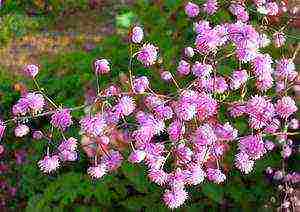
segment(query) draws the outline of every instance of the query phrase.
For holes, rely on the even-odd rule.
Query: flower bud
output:
[[[105,74],[109,72],[110,70],[110,68],[108,60],[104,59],[98,59],[94,62],[94,66],[96,74]]]
[[[144,32],[143,34],[143,29],[141,27],[137,26],[136,26],[132,29],[131,40],[134,43],[139,43],[143,40]]]
[[[29,128],[27,125],[21,124],[22,125],[18,125],[15,129],[14,132],[16,137],[22,137],[28,134],[30,129]]]
[[[39,71],[39,67],[36,65],[30,64],[32,65],[28,65],[24,68],[24,72],[26,76],[33,78],[35,78]]]

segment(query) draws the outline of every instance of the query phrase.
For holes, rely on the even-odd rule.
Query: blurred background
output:
[[[110,76],[101,77],[101,85],[103,89],[110,81],[119,82],[127,72],[129,58],[128,53],[128,32],[133,25],[143,26],[146,40],[160,47],[160,52],[165,69],[174,73],[182,52],[182,48],[193,43],[193,35],[192,22],[188,20],[183,10],[184,1],[179,0],[37,0],[0,0],[0,115],[4,120],[10,116],[11,107],[17,100],[22,92],[33,88],[32,82],[23,76],[22,71],[25,64],[40,64],[41,70],[38,79],[41,84],[56,101],[70,108],[82,104],[96,85],[92,68],[92,61],[97,58],[106,58],[111,61],[112,71]],[[168,211],[162,204],[160,199],[163,191],[157,186],[148,182],[144,167],[133,166],[125,162],[119,171],[99,181],[92,181],[86,174],[88,162],[85,153],[81,152],[79,161],[67,165],[51,176],[42,175],[37,166],[37,162],[46,150],[43,141],[36,141],[28,137],[20,139],[13,137],[12,127],[8,127],[5,138],[2,142],[5,150],[0,156],[0,206],[3,210],[52,211]],[[228,181],[225,185],[206,184],[189,189],[190,199],[180,211],[224,210],[241,211],[271,211],[281,203],[276,184],[265,176],[264,171],[268,166],[279,166],[280,152],[273,152],[257,162],[255,171],[244,177],[235,169],[228,173]],[[153,87],[162,91],[169,89],[160,79],[157,73],[136,64],[135,73],[149,76],[154,83]],[[214,24],[233,20],[227,9],[221,9],[217,14],[208,19]],[[289,34],[299,38],[299,18],[295,18],[290,24]],[[289,169],[299,171],[299,154],[289,158]],[[284,54],[291,55],[290,49],[294,49],[298,39],[288,38],[288,44],[282,50]],[[32,122],[33,128],[49,128],[48,122],[42,119]],[[248,124],[237,119],[234,124],[242,132],[246,130]],[[77,126],[74,124],[68,135],[79,138]],[[287,1],[291,10],[298,5],[299,1]],[[231,63],[221,64],[224,71],[233,69]],[[233,158],[227,158],[224,165],[231,169]],[[75,111],[75,124],[84,113]],[[275,27],[280,17],[271,17],[270,21]],[[278,49],[271,50],[274,57],[278,58],[281,53]],[[292,91],[300,97],[300,84]],[[257,14],[249,12],[254,19]],[[299,56],[295,63],[300,64]]]

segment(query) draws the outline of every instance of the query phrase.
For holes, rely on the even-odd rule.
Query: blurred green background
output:
[[[164,69],[175,73],[177,64],[182,53],[182,47],[192,45],[194,36],[191,23],[183,12],[184,1],[176,0],[105,0],[6,0],[0,11],[0,111],[2,119],[10,116],[10,108],[20,96],[20,90],[33,88],[32,82],[22,77],[22,67],[28,63],[40,63],[41,69],[38,79],[41,84],[56,101],[69,107],[83,104],[86,89],[96,84],[91,67],[92,61],[97,58],[109,58],[112,65],[111,77],[101,77],[101,87],[112,81],[117,82],[121,73],[126,73],[129,60],[127,38],[129,28],[136,23],[144,27],[146,40],[159,46]],[[4,171],[0,169],[0,182],[7,182],[8,186],[0,191],[1,207],[12,210],[45,211],[169,211],[160,203],[163,190],[148,181],[145,168],[137,167],[125,162],[118,172],[96,182],[92,181],[86,174],[88,162],[83,151],[78,162],[68,164],[51,176],[42,175],[37,166],[37,162],[42,156],[45,150],[45,143],[28,138],[18,139],[12,136],[12,127],[10,127],[3,142],[6,149],[0,160],[1,166],[9,166]],[[217,210],[248,211],[271,211],[280,204],[275,186],[270,183],[263,173],[267,166],[279,166],[280,155],[278,151],[268,155],[262,160],[257,162],[255,171],[245,177],[233,168],[229,173],[227,183],[223,185],[216,185],[208,183],[188,189],[191,197],[179,211],[213,211]],[[165,91],[169,88],[159,80],[159,76],[154,71],[135,64],[135,74],[150,76],[154,83],[153,88]],[[226,9],[222,9],[213,17],[207,19],[215,24],[233,19]],[[240,118],[233,121],[235,126],[243,132],[247,130],[247,123]],[[230,61],[221,65],[222,72],[229,73],[236,65]],[[32,121],[33,128],[49,127],[46,120]],[[290,168],[295,169],[299,156],[290,158]],[[78,138],[78,128],[74,125],[68,134]],[[18,190],[14,196],[7,191],[7,187],[14,187]],[[233,157],[225,159],[228,168],[232,167]],[[16,163],[22,149],[24,156],[22,163]],[[277,58],[280,54],[279,50],[272,50],[272,55]],[[80,111],[73,114],[77,120],[83,115]],[[255,14],[251,14],[258,23],[261,19]],[[287,45],[282,51],[290,55]],[[275,202],[270,201],[271,197],[275,197]]]

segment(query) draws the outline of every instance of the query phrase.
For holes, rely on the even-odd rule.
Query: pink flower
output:
[[[211,30],[211,26],[210,28],[209,23],[208,21],[200,20],[200,21],[195,23],[194,27],[197,34],[202,34],[200,35],[206,34],[207,31]]]
[[[146,66],[150,66],[154,64],[156,62],[157,58],[157,53],[158,55],[157,49],[159,49],[155,46],[151,44],[144,44],[142,48],[140,50],[137,56],[137,59]]]
[[[42,94],[36,93],[29,93],[24,97],[26,98],[28,103],[28,107],[31,109],[34,114],[39,112],[42,111],[45,104],[44,98]]]
[[[160,76],[161,76],[161,80],[162,79],[165,81],[171,81],[173,76],[172,76],[171,72],[167,71],[163,71]]]
[[[297,130],[299,127],[299,120],[298,120],[294,118],[295,119],[292,119],[289,123],[289,127],[290,129]]]
[[[173,209],[177,208],[184,204],[184,203],[188,197],[188,193],[182,188],[178,189],[166,190],[165,194],[163,195],[163,199],[164,203],[169,207],[167,208]]]
[[[225,173],[224,175],[221,170],[217,169],[209,168],[207,170],[207,177],[209,181],[213,181],[215,183],[219,184],[225,181],[226,179]]]
[[[184,53],[186,57],[192,58],[194,55],[194,51],[192,47],[187,47],[184,49]]]
[[[59,146],[58,145],[58,150],[61,151],[66,150],[71,151],[75,151],[77,148],[77,139],[76,139],[72,137],[68,138],[67,140],[63,140]]]
[[[161,169],[150,169],[148,175],[148,176],[150,180],[151,181],[161,186],[165,184],[166,183],[168,178],[168,174]]]
[[[136,105],[133,98],[128,96],[123,96],[119,101],[117,105],[116,106],[117,110],[119,110],[124,116],[128,116],[129,115],[135,110],[136,106]]]
[[[178,101],[177,104],[175,108],[175,113],[176,113],[178,118],[185,121],[190,121],[196,115],[197,111],[196,104],[184,101]]]
[[[217,137],[214,132],[213,128],[208,124],[204,124],[198,128],[195,133],[194,142],[199,145],[211,145],[217,141]]]
[[[16,137],[22,137],[28,134],[30,130],[28,126],[23,124],[21,124],[17,126],[14,131]]]
[[[201,63],[197,61],[196,61],[192,68],[192,71],[194,75],[201,78],[204,77],[208,77],[213,70],[213,67],[211,65],[203,63]]]
[[[149,81],[147,77],[143,76],[138,78],[137,78],[133,80],[133,89],[135,93],[142,94],[149,88]]]
[[[91,177],[95,179],[99,179],[103,177],[107,172],[108,171],[106,165],[104,164],[99,164],[95,166],[93,166],[88,168],[87,172]]]
[[[218,76],[216,76],[208,80],[207,87],[207,88],[210,92],[217,93],[224,93],[228,88],[228,86],[224,77]]]
[[[278,60],[276,63],[275,77],[280,80],[286,80],[292,81],[296,78],[298,74],[296,70],[295,65],[291,59],[286,59],[285,58]]]
[[[185,7],[185,12],[187,15],[187,16],[192,18],[197,16],[199,14],[199,10],[200,10],[198,5],[191,2],[188,2]]]
[[[206,3],[205,3],[203,8],[204,12],[205,12],[210,15],[214,14],[218,9],[218,4],[217,0],[206,0]]]
[[[168,132],[169,136],[172,141],[178,141],[185,132],[185,127],[183,123],[184,122],[181,122],[177,120],[175,121],[174,121],[169,125]]]
[[[137,26],[135,26],[132,30],[131,41],[134,43],[140,43],[143,39],[144,35],[143,30],[141,27]]]
[[[96,114],[94,117],[90,116],[89,115],[83,118],[80,122],[81,126],[81,130],[86,134],[88,135],[99,136],[101,135],[107,126],[106,120],[104,119],[103,115],[99,114]]]
[[[123,160],[123,156],[121,155],[119,151],[112,150],[107,154],[109,155],[104,155],[102,158],[102,163],[106,165],[108,170],[111,171],[113,171],[119,168],[120,167]]]
[[[60,129],[64,131],[73,123],[72,120],[71,114],[71,110],[66,108],[64,109],[58,109],[51,117],[51,124],[55,127]]]
[[[27,65],[24,69],[24,73],[29,77],[35,78],[39,71],[39,67],[37,65],[33,65],[34,64],[30,65]]]
[[[134,163],[138,163],[142,162],[145,158],[146,156],[146,152],[141,150],[137,150],[133,151],[130,155],[128,159],[129,162]]]
[[[104,59],[98,59],[94,62],[94,66],[96,74],[105,74],[109,72],[110,70],[110,68],[108,60]]]
[[[196,166],[192,166],[188,171],[187,176],[187,183],[191,185],[197,185],[203,182],[206,176],[206,174],[199,166],[195,165]]]
[[[283,97],[277,101],[276,106],[276,111],[279,115],[281,117],[285,119],[286,119],[295,112],[297,111],[297,107],[295,102],[291,97],[287,96],[285,97]]]
[[[235,70],[232,75],[231,80],[231,81],[230,85],[231,89],[235,90],[240,88],[241,86],[242,85],[246,83],[248,79],[248,75],[246,70]]]
[[[243,22],[247,22],[249,19],[249,15],[245,8],[242,5],[238,4],[234,4],[236,3],[232,4],[231,4],[229,8],[230,12],[237,17],[237,20],[239,20]]]
[[[243,137],[242,137],[239,142],[239,150],[244,153],[248,155],[251,159],[256,160],[262,157],[266,152],[262,138],[260,135],[251,135]]]
[[[190,64],[185,61],[186,60],[181,60],[179,63],[178,67],[177,68],[177,72],[182,75],[184,75],[184,76],[189,74],[190,72]]]
[[[285,44],[286,40],[285,36],[283,32],[278,32],[274,33],[273,37],[273,41],[274,45],[276,48],[280,48],[281,47]]]
[[[59,166],[60,164],[59,160],[59,156],[58,155],[48,156],[48,155],[43,158],[43,159],[38,162],[38,165],[41,171],[45,173],[51,173],[51,172],[56,170]]]
[[[224,141],[230,141],[236,139],[238,134],[238,130],[234,129],[230,124],[231,123],[227,122],[223,125],[220,124],[215,127],[214,131],[219,140]]]
[[[38,140],[42,139],[44,136],[42,132],[38,130],[34,131],[32,134],[32,138]]]
[[[267,14],[270,15],[274,16],[278,14],[279,10],[279,8],[276,2],[269,2],[264,6],[266,6]]]
[[[249,174],[253,169],[254,165],[254,161],[250,159],[250,157],[246,154],[243,152],[241,152],[235,156],[235,166],[241,171],[246,174]]]

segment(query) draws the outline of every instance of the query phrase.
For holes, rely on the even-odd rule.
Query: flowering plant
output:
[[[43,173],[50,174],[68,161],[76,161],[78,157],[78,146],[81,146],[90,159],[90,165],[86,172],[94,179],[99,179],[119,168],[125,158],[124,150],[131,149],[127,160],[134,164],[144,163],[147,167],[149,180],[164,188],[163,202],[171,209],[180,207],[188,198],[187,187],[201,184],[206,180],[218,184],[225,183],[229,170],[224,161],[228,154],[234,152],[234,163],[231,167],[247,174],[255,169],[255,162],[276,149],[281,149],[282,165],[279,171],[270,168],[265,171],[276,180],[283,182],[285,192],[282,207],[294,207],[292,184],[299,183],[299,174],[295,172],[288,173],[285,167],[285,161],[295,150],[293,142],[290,138],[298,128],[298,120],[294,118],[297,107],[293,97],[289,96],[290,90],[294,84],[298,74],[295,69],[294,60],[299,50],[299,45],[290,57],[282,56],[276,59],[267,53],[267,46],[274,45],[277,49],[285,44],[284,27],[274,34],[272,45],[265,28],[257,28],[252,25],[245,3],[241,1],[230,3],[229,10],[236,18],[236,22],[211,25],[207,20],[198,19],[200,11],[211,16],[220,8],[216,0],[209,0],[200,8],[196,3],[188,2],[185,6],[185,14],[194,21],[195,42],[183,50],[184,54],[179,62],[176,74],[163,69],[163,59],[159,55],[160,50],[157,46],[148,42],[144,42],[144,30],[139,26],[134,26],[130,32],[130,58],[128,72],[123,84],[113,84],[104,89],[100,89],[99,78],[109,73],[113,67],[108,59],[103,58],[93,61],[93,69],[97,83],[97,94],[86,100],[84,105],[72,108],[63,107],[53,100],[40,85],[37,78],[40,69],[39,65],[27,65],[24,70],[25,74],[33,80],[36,89],[24,94],[12,108],[13,118],[0,123],[0,134],[2,138],[9,122],[16,122],[15,137],[25,137],[30,131],[29,124],[31,119],[48,116],[52,127],[49,133],[40,129],[33,132],[33,139],[47,139],[46,153],[37,164]],[[136,60],[148,68],[158,69],[162,80],[174,89],[168,92],[154,91],[147,76],[136,76],[134,66]],[[270,1],[253,1],[257,11],[263,14],[266,21],[268,15],[275,15],[280,12],[284,12],[284,6]],[[66,131],[75,122],[72,118],[72,111],[84,109],[86,114],[79,122],[81,139],[80,145],[77,138],[65,136]],[[225,74],[220,70],[219,63],[227,60],[234,60],[237,69]],[[234,120],[240,117],[248,123],[249,131],[241,132],[234,124]],[[53,137],[53,131],[61,133],[61,141],[56,142]],[[189,83],[183,83],[183,78],[188,78]]]

